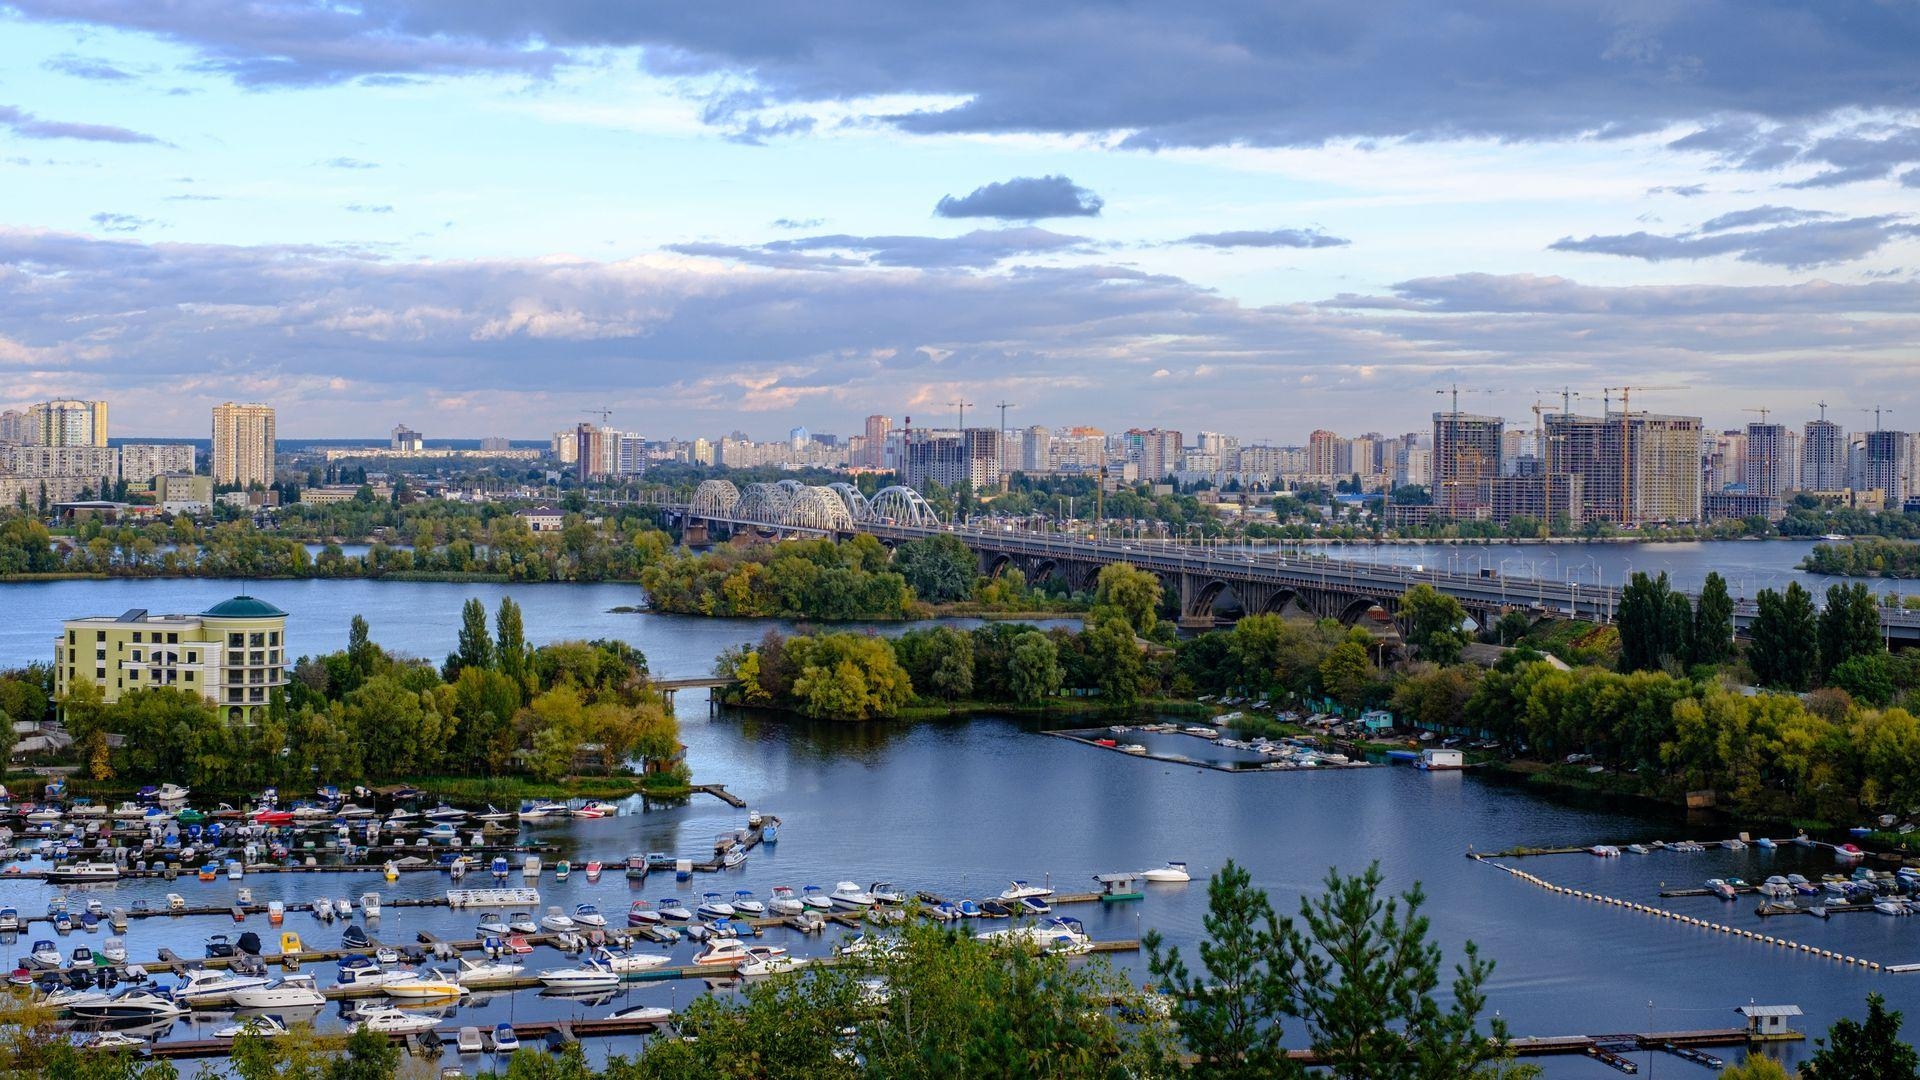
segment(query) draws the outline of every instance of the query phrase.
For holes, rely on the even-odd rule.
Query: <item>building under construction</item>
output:
[[[1502,470],[1504,418],[1451,411],[1433,413],[1434,436],[1432,456],[1433,502],[1438,512],[1447,517],[1467,519],[1483,516],[1486,506],[1482,500],[1481,481],[1500,478]]]
[[[1580,476],[1581,518],[1623,524],[1700,521],[1702,512],[1701,467],[1702,418],[1637,412],[1599,417],[1562,414],[1546,414],[1547,475]]]

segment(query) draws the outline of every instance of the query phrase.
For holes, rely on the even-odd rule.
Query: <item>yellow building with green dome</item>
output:
[[[116,616],[91,616],[66,621],[55,644],[56,694],[64,698],[79,681],[96,684],[109,704],[131,689],[170,687],[193,691],[222,710],[222,715],[231,721],[251,722],[266,709],[273,690],[285,685],[287,664],[286,613],[270,603],[243,594],[224,601],[197,615],[155,615],[137,608]]]

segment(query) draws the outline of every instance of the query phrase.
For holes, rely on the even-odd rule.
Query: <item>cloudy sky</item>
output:
[[[65,395],[111,399],[117,434],[200,434],[212,403],[233,397],[277,404],[286,435],[374,435],[403,420],[433,436],[539,436],[603,408],[650,437],[853,430],[869,411],[950,423],[953,401],[1014,402],[1010,423],[1168,426],[1295,443],[1311,429],[1417,429],[1451,383],[1481,391],[1461,405],[1527,419],[1540,391],[1570,385],[1595,410],[1604,386],[1676,385],[1634,400],[1732,427],[1762,406],[1797,424],[1822,398],[1849,425],[1875,404],[1920,420],[1920,4],[1913,0],[1619,0],[1541,4],[1534,0],[906,3],[893,0],[648,4],[593,0],[0,0],[0,405]]]

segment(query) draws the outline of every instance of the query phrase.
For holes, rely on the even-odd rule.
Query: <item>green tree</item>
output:
[[[1833,668],[1827,675],[1827,685],[1844,690],[1854,699],[1875,706],[1885,706],[1890,704],[1896,691],[1897,662],[1885,652],[1854,655]]]
[[[1829,587],[1818,622],[1820,673],[1823,679],[1840,665],[1856,657],[1878,654],[1885,651],[1878,606],[1871,591],[1862,583],[1849,585],[1837,584]]]
[[[1197,1077],[1303,1077],[1306,1071],[1287,1056],[1280,1019],[1292,1012],[1286,981],[1274,965],[1284,961],[1278,947],[1279,928],[1266,893],[1253,887],[1250,874],[1230,859],[1208,882],[1208,909],[1203,921],[1205,936],[1197,947],[1203,972],[1197,976],[1190,972],[1177,946],[1162,952],[1163,940],[1157,930],[1148,932],[1142,942],[1149,956],[1149,968],[1161,993],[1172,1001],[1175,1027],[1188,1052],[1198,1058],[1191,1073]]]
[[[1130,708],[1138,701],[1141,678],[1144,672],[1144,658],[1134,628],[1117,608],[1097,609],[1081,635],[1088,665],[1093,674],[1094,684],[1106,704],[1114,709]]]
[[[1325,693],[1349,707],[1356,707],[1364,703],[1368,695],[1377,683],[1373,666],[1364,640],[1365,632],[1356,630],[1347,638],[1327,651],[1319,665],[1318,676]]]
[[[1063,681],[1063,672],[1059,660],[1058,647],[1043,633],[1029,629],[1014,639],[1009,667],[1010,688],[1015,700],[1025,703],[1034,703],[1050,698],[1058,693]]]
[[[1719,1074],[1722,1080],[1794,1080],[1782,1064],[1775,1059],[1763,1056],[1757,1052],[1750,1050],[1745,1060],[1727,1067]]]
[[[1718,572],[1709,571],[1694,607],[1693,624],[1689,638],[1690,663],[1694,664],[1717,665],[1725,663],[1730,657],[1733,638],[1733,604],[1724,579]]]
[[[351,676],[351,685],[343,684],[338,687],[342,693],[350,691],[372,676],[380,665],[383,652],[371,642],[369,624],[357,613],[350,622],[348,647],[346,651],[347,666]]]
[[[1462,627],[1468,617],[1464,608],[1455,597],[1436,591],[1430,584],[1416,584],[1405,592],[1399,601],[1399,620],[1407,629],[1407,642],[1418,649],[1421,658],[1442,665],[1456,663],[1467,640]]]
[[[1758,594],[1756,616],[1750,628],[1749,661],[1760,685],[1797,691],[1807,689],[1811,683],[1818,660],[1818,638],[1815,614],[1810,594],[1796,582],[1790,582],[1783,594],[1767,588]]]
[[[946,532],[901,544],[894,554],[894,567],[917,597],[930,603],[948,603],[965,599],[972,595],[975,583],[979,576],[978,559],[959,537]]]
[[[1098,607],[1116,610],[1138,635],[1145,636],[1153,630],[1162,596],[1162,587],[1156,575],[1124,563],[1111,563],[1101,568],[1096,580],[1094,603]]]
[[[1898,1038],[1903,1016],[1899,1011],[1888,1011],[1881,995],[1873,993],[1867,997],[1868,1014],[1863,1022],[1844,1017],[1833,1025],[1824,1039],[1816,1040],[1816,1051],[1800,1068],[1800,1080],[1913,1080],[1920,1075],[1920,1058],[1913,1046]]]
[[[495,621],[497,639],[495,654],[498,670],[506,676],[524,685],[528,672],[528,648],[525,636],[521,608],[511,597],[502,597]]]
[[[1692,627],[1692,612],[1685,595],[1672,590],[1665,572],[1654,578],[1636,571],[1620,595],[1617,618],[1621,645],[1620,668],[1627,672],[1656,670],[1686,662],[1689,656],[1688,640]]]
[[[491,669],[494,665],[494,645],[488,626],[485,608],[478,598],[469,598],[462,606],[462,625],[459,632],[457,650],[445,676],[450,682],[465,668]]]

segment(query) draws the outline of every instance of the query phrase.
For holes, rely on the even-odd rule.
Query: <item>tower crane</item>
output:
[[[1691,389],[1690,385],[1667,384],[1663,385],[1630,385],[1603,388],[1603,393],[1610,395],[1614,391],[1619,391],[1622,399],[1620,453],[1620,516],[1623,525],[1636,523],[1630,501],[1630,394],[1635,391],[1647,392],[1685,390]]]
[[[1869,408],[1862,407],[1859,411],[1864,413],[1871,412],[1875,417],[1875,431],[1877,432],[1881,430],[1883,414],[1895,411],[1891,407],[1876,406]]]

